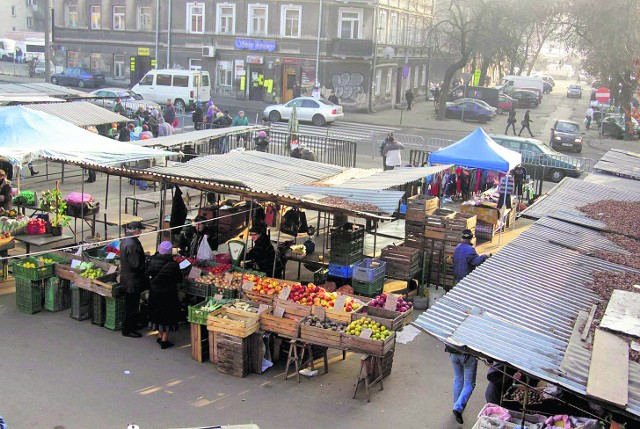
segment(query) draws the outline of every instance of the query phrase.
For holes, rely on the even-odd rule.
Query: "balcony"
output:
[[[58,42],[62,41],[67,42],[72,41],[80,43],[95,44],[113,43],[123,45],[131,45],[136,46],[140,44],[153,44],[155,41],[155,33],[150,31],[138,31],[134,30],[116,31],[110,29],[94,30],[89,30],[85,28],[80,28],[76,29],[61,27],[55,27],[54,32],[54,42]]]
[[[333,40],[332,47],[330,51],[331,55],[339,57],[371,57],[373,52],[373,41],[365,39],[344,39],[338,38]]]

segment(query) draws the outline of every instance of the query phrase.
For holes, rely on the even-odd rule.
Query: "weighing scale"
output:
[[[245,248],[245,242],[240,240],[231,240],[227,243],[231,257],[231,261],[232,265],[237,267],[241,265],[240,264]]]

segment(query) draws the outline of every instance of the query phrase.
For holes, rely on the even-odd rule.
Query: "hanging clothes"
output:
[[[176,184],[172,201],[172,206],[169,224],[171,228],[178,227],[184,225],[188,212],[187,208],[182,197],[183,194],[179,187]],[[180,233],[180,229],[172,229],[172,234],[177,235]]]
[[[442,180],[442,176],[440,174],[436,175],[435,175],[431,183],[429,195],[432,196],[439,196],[440,194],[440,185]]]
[[[462,169],[461,167],[457,167],[455,171],[456,179],[456,194],[461,194],[461,187],[462,173]]]
[[[274,227],[276,226],[277,213],[277,210],[273,204],[268,204],[266,209],[265,210],[265,220],[264,220],[267,226]]]
[[[477,169],[476,172],[476,181],[474,191],[476,194],[479,193],[480,189],[480,185],[481,179],[482,174],[480,169]]]
[[[469,191],[471,193],[473,193],[477,192],[476,187],[477,189],[478,183],[478,178],[479,174],[477,169],[471,169],[469,172],[470,176]]]
[[[487,178],[488,170],[484,169],[483,169],[481,173],[480,186],[481,191],[483,192],[487,190],[488,189],[487,182],[488,182]]]
[[[460,192],[463,200],[468,200],[470,197],[470,191],[469,193],[470,187],[471,175],[469,170],[463,169],[459,177],[460,187]]]

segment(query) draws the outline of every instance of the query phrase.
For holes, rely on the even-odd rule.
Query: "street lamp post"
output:
[[[373,108],[374,85],[376,73],[377,61],[377,46],[378,36],[377,38],[378,30],[379,0],[376,0],[374,12],[374,23],[372,33],[373,44],[372,55],[372,60],[371,81],[369,87],[369,112],[375,112]]]
[[[323,4],[323,0],[320,0],[319,5],[318,24],[317,39],[316,52],[315,77],[316,83],[320,83],[319,74],[320,50],[321,34],[322,26]]]

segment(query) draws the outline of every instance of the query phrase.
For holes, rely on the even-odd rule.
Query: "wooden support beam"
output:
[[[595,334],[591,362],[587,384],[587,395],[622,408],[626,407],[628,400],[629,370],[629,346],[626,341],[616,335],[601,329],[597,329]]]

